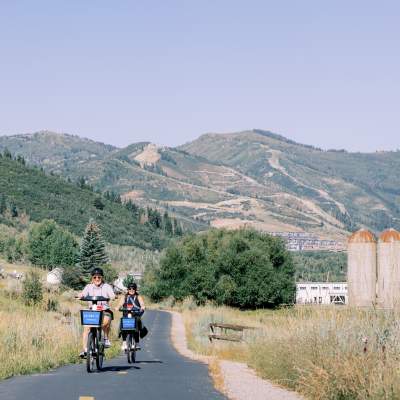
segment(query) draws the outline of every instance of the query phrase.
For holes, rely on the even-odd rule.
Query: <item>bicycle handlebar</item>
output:
[[[79,298],[82,301],[91,301],[95,303],[99,301],[108,301],[111,299],[101,296],[85,296],[87,297]]]
[[[140,312],[141,310],[140,308],[136,307],[130,308],[120,307],[119,310],[121,312]]]

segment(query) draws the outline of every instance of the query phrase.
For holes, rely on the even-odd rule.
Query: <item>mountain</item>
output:
[[[206,156],[210,161],[223,163],[252,178],[268,190],[268,195],[264,199],[269,199],[281,209],[288,207],[329,225],[352,231],[356,225],[363,225],[375,230],[381,230],[389,226],[399,227],[400,207],[400,152],[350,153],[343,150],[324,151],[312,146],[302,145],[270,132],[257,130],[231,134],[208,134],[180,148],[196,156]],[[237,188],[238,192],[242,193],[244,188]]]
[[[20,158],[16,161],[7,156],[0,156],[0,202],[3,206],[0,212],[0,224],[12,225],[18,222],[26,225],[26,220],[39,221],[46,219],[52,219],[76,235],[81,236],[88,222],[92,218],[101,225],[104,238],[108,243],[123,245],[130,245],[146,249],[160,249],[168,243],[171,236],[165,232],[162,225],[166,222],[166,218],[149,212],[149,221],[141,223],[141,216],[145,215],[145,210],[131,208],[120,203],[117,198],[113,201],[95,192],[89,187],[85,185],[79,187],[75,184],[66,182],[64,178],[57,176],[49,175],[37,168],[24,166],[24,159]],[[158,219],[157,224],[152,224],[151,215]],[[4,203],[6,204],[8,211],[4,211]]]
[[[362,226],[378,231],[390,226],[399,228],[400,208],[400,152],[360,153],[349,153],[343,150],[333,150],[325,151],[311,146],[300,144],[268,131],[251,130],[232,134],[207,134],[191,142],[176,148],[158,147],[148,142],[136,143],[121,149],[73,136],[44,132],[21,139],[21,135],[0,138],[0,150],[6,147],[16,154],[23,154],[29,162],[42,165],[46,170],[59,172],[75,181],[83,175],[91,185],[100,190],[112,190],[141,205],[151,205],[168,210],[194,229],[204,229],[207,225],[233,227],[248,225],[267,231],[306,231],[328,238],[343,238],[350,231]],[[49,148],[39,144],[47,141],[47,137],[51,138]]]

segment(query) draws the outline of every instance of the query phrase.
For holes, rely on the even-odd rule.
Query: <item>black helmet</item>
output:
[[[91,276],[97,275],[104,276],[104,273],[102,269],[98,267],[94,268],[91,272]]]
[[[137,290],[137,284],[134,282],[130,283],[129,283],[127,288],[128,290],[131,289]]]

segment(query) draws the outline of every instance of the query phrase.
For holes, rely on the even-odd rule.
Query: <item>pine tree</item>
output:
[[[10,207],[10,209],[11,217],[15,218],[19,216],[18,210],[15,204],[11,204]]]
[[[0,215],[3,215],[7,209],[7,206],[5,196],[2,194],[0,194]]]
[[[79,260],[79,264],[83,271],[84,275],[89,276],[94,267],[98,267],[107,264],[109,260],[105,250],[105,244],[102,238],[100,228],[94,221],[90,221],[87,226],[85,232],[82,242],[80,250]]]
[[[163,216],[163,220],[164,228],[165,232],[169,235],[172,235],[173,233],[173,225],[170,217],[167,211],[165,211]]]

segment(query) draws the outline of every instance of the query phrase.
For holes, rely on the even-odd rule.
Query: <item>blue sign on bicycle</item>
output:
[[[122,324],[121,328],[124,330],[132,330],[136,329],[136,319],[134,318],[122,318]]]
[[[81,310],[81,321],[82,325],[100,326],[101,324],[101,319],[102,313],[101,311]]]

